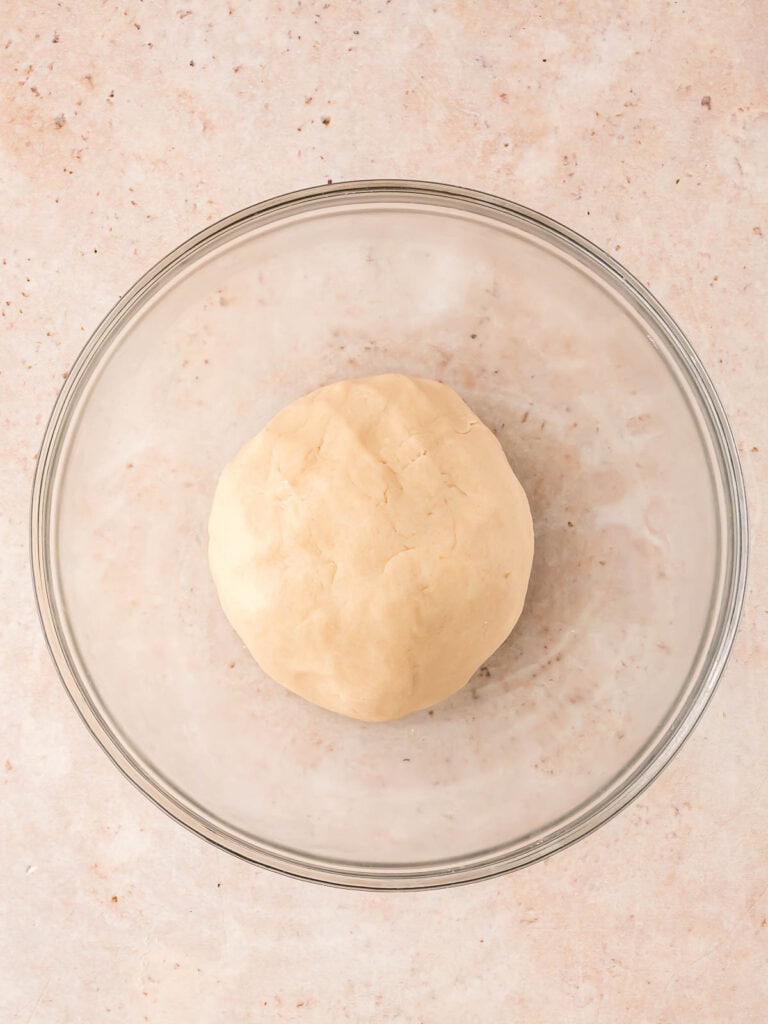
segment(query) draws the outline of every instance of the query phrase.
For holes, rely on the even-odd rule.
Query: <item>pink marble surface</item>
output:
[[[768,107],[762,3],[689,5],[658,0],[633,8],[609,2],[453,2],[153,4],[5,0],[1,29],[0,208],[3,212],[0,340],[0,598],[4,619],[0,645],[0,822],[0,1020],[24,1024],[69,1021],[361,1021],[455,1024],[493,1019],[536,1021],[761,1022],[768,1019],[768,698],[768,559],[763,542],[768,450],[766,345]],[[617,254],[665,302],[691,336],[721,391],[739,442],[751,500],[753,551],[749,598],[733,659],[706,717],[674,763],[638,802],[590,839],[541,865],[506,878],[452,891],[405,895],[347,893],[281,879],[217,852],[170,821],[124,781],[85,733],[53,671],[35,618],[27,564],[28,501],[35,456],[50,406],[84,339],[111,304],[148,265],[197,228],[255,200],[309,184],[374,176],[433,178],[486,189],[548,212]]]

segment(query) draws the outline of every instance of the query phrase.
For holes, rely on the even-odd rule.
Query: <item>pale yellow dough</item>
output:
[[[327,709],[359,719],[383,722],[438,703],[462,687],[511,632],[522,610],[533,558],[533,527],[527,499],[496,438],[452,389],[434,381],[386,375],[336,383],[317,390],[285,407],[224,469],[216,490],[209,524],[211,570],[225,614],[262,668],[285,687]]]

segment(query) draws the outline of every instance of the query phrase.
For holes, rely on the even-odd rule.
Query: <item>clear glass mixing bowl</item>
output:
[[[691,347],[668,314],[624,268],[583,238],[537,213],[475,191],[413,182],[375,181],[313,189],[253,206],[196,235],[145,275],[108,315],[83,350],[55,406],[42,447],[33,493],[32,560],[41,619],[60,675],[87,725],[120,769],[162,808],[206,839],[253,862],[305,878],[374,889],[432,887],[486,877],[530,863],[570,844],[626,805],[667,763],[707,705],[731,647],[744,591],[747,553],[746,502],[737,454],[719,399]],[[497,434],[532,502],[537,547],[526,611],[509,640],[462,691],[438,707],[383,726],[347,720],[305,703],[267,678],[243,648],[218,606],[206,561],[206,521],[217,475],[241,444],[287,402],[327,381],[390,371],[439,379],[454,387]]]

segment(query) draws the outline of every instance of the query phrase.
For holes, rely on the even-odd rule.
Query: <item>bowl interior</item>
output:
[[[311,876],[317,864],[366,877],[457,868],[538,844],[618,789],[690,698],[711,645],[724,586],[724,502],[709,430],[689,381],[657,327],[599,266],[524,218],[441,197],[373,195],[338,196],[240,220],[164,270],[100,340],[76,374],[50,473],[47,540],[53,616],[79,696],[117,760],[129,760],[146,790],[221,844],[262,862],[275,858]],[[309,705],[266,678],[242,646],[218,606],[206,561],[207,517],[218,473],[239,447],[287,402],[330,380],[392,371],[433,378],[453,386],[498,436],[530,498],[536,531],[536,555],[526,610],[511,637],[462,692],[435,708],[383,726],[347,720]]]

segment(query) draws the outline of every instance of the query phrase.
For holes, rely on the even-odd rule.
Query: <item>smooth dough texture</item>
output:
[[[366,721],[386,721],[432,705],[459,690],[508,635],[522,612],[533,556],[533,527],[527,499],[496,438],[452,389],[435,381],[385,375],[330,384],[288,405],[223,470],[216,490],[209,525],[209,562],[224,613],[262,668],[285,687],[327,709]]]

